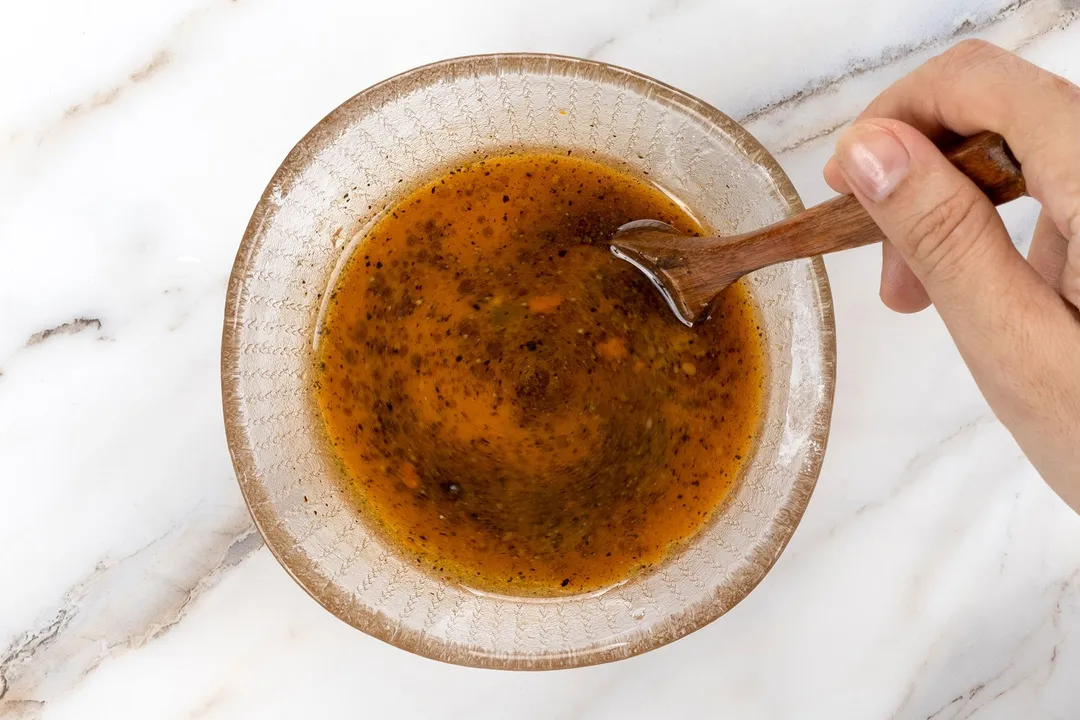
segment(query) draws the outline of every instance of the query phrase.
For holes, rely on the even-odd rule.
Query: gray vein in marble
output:
[[[775,101],[749,111],[737,119],[742,124],[753,123],[793,109],[813,99],[833,93],[846,82],[934,50],[944,50],[946,46],[956,41],[977,36],[1020,12],[1048,5],[1060,9],[1055,13],[1047,13],[1039,19],[1033,30],[1009,46],[1012,51],[1020,51],[1051,32],[1067,28],[1080,17],[1079,0],[1018,0],[989,16],[976,21],[966,20],[948,32],[914,43],[887,48],[881,55],[874,58],[858,58],[849,62],[846,69],[838,75],[816,77],[799,89]],[[830,135],[851,121],[853,117],[814,129],[784,144],[775,154],[787,153]]]
[[[45,649],[54,641],[66,624],[69,617],[69,607],[63,606],[48,624],[41,628],[26,633],[10,646],[0,658],[0,701],[4,700],[11,688],[11,684],[7,677],[9,669],[13,668],[25,662],[29,662],[35,654]],[[64,598],[65,603],[77,588],[73,588]]]
[[[691,4],[685,0],[662,0],[649,10],[646,17],[651,23],[661,19],[674,15],[687,7]]]
[[[130,74],[125,81],[106,90],[97,92],[88,100],[69,106],[62,115],[62,120],[67,121],[107,106],[119,99],[122,95],[137,84],[150,78],[167,66],[171,60],[171,56],[166,50],[159,50],[149,62]]]
[[[91,575],[78,583],[67,591],[61,599],[60,606],[53,616],[37,629],[29,630],[10,644],[0,657],[0,710],[7,709],[12,702],[26,702],[24,697],[8,698],[18,678],[20,668],[32,662],[38,656],[44,654],[60,635],[74,615],[74,604],[83,592],[84,587],[94,582],[106,570],[100,563]]]
[[[252,527],[236,538],[234,542],[229,546],[220,562],[190,590],[186,594],[182,602],[172,618],[156,627],[147,637],[147,641],[163,636],[179,623],[186,615],[191,605],[202,596],[205,591],[217,583],[221,575],[228,570],[237,566],[264,545],[263,536]]]
[[[645,24],[652,24],[678,13],[693,4],[685,0],[662,0],[649,8],[645,16]],[[596,59],[599,54],[605,51],[617,42],[620,38],[620,34],[614,34],[591,46],[582,56],[586,59]]]
[[[210,714],[221,702],[226,696],[226,690],[222,687],[217,690],[191,712],[189,716],[189,720],[196,720]]]
[[[1005,544],[1006,549],[1013,544],[1014,538],[1014,528],[1016,521],[1020,497],[1020,492],[1014,492],[1011,497],[1009,519],[1004,527]],[[1006,565],[1008,558],[1008,553],[1006,550],[1001,556],[999,561],[998,570],[999,575],[1004,575],[1006,571]]]
[[[829,125],[813,132],[809,135],[803,136],[773,152],[776,155],[782,155],[819,140],[827,137],[849,124],[855,118],[849,118]]]
[[[167,34],[163,46],[153,53],[150,59],[128,74],[125,79],[104,90],[94,92],[89,98],[70,104],[58,119],[39,132],[36,137],[36,143],[40,145],[57,133],[69,127],[74,121],[92,114],[96,111],[112,105],[135,88],[156,77],[171,64],[174,54],[170,49],[189,31],[189,27],[200,17],[212,9],[212,6],[205,6],[192,11],[178,22]],[[16,143],[23,133],[12,131],[8,144]],[[222,0],[220,4],[237,5],[237,0]]]
[[[926,38],[918,42],[888,47],[878,56],[871,58],[854,58],[847,63],[846,69],[837,75],[813,78],[801,88],[779,99],[752,110],[738,118],[739,123],[745,124],[775,113],[789,110],[818,95],[832,90],[834,85],[893,64],[907,57],[973,34],[999,22],[1025,6],[1038,0],[1017,0],[992,14],[977,21],[965,20],[948,32]]]
[[[1045,675],[1038,681],[1040,686],[1045,685],[1056,670],[1059,650],[1064,638],[1059,636],[1056,642],[1052,645],[1049,655],[1043,662],[1035,664],[1017,678],[1008,682],[1006,686],[981,704],[959,717],[967,719],[988,705],[1016,689],[1039,673],[1045,670]],[[1071,588],[1076,586],[1077,581],[1080,577],[1080,569],[1078,569],[1058,583],[1053,609],[1050,615],[1050,623],[1055,631],[1061,632],[1062,605]],[[1018,664],[1015,658],[999,672],[989,679],[979,683],[966,693],[967,699],[961,709],[983,693],[986,688],[992,686]],[[1020,646],[1026,645],[1046,624],[1045,620],[1024,637]]]
[[[969,705],[984,695],[986,690],[1009,672],[1015,665],[1011,662],[991,677],[976,684],[970,689],[954,698],[943,707],[929,715],[928,719],[937,717],[947,710],[951,709],[963,715],[953,714],[954,720],[971,717],[991,703],[1006,695],[1019,687],[1043,668],[1042,664],[1012,681],[1002,689],[986,700],[968,709]],[[1056,643],[1049,659],[1048,677],[1053,671],[1057,656],[1057,647]]]
[[[1061,645],[1064,641],[1062,620],[1063,604],[1070,591],[1079,588],[1080,572],[1080,567],[1055,584],[1053,607],[1049,614],[1037,614],[1043,619],[1030,628],[1017,643],[1015,651],[1005,658],[1004,664],[988,677],[979,681],[951,698],[943,704],[927,714],[918,713],[917,717],[924,717],[928,720],[959,720],[972,717],[1000,698],[1004,697],[1041,673],[1046,673],[1036,680],[1040,686],[1045,685],[1056,670]],[[1055,641],[1041,662],[1028,662],[1022,651],[1035,640],[1038,635],[1049,624],[1054,632]],[[920,679],[930,666],[932,659],[927,657],[909,683],[908,688],[892,718],[910,717],[911,707]],[[1015,677],[1008,677],[1010,672],[1020,665],[1024,666],[1024,672]],[[942,639],[940,636],[931,649],[931,653],[935,652]],[[997,691],[993,695],[983,700],[988,691]],[[1004,679],[1005,683],[1003,687],[997,684]]]
[[[1040,38],[1051,32],[1061,30],[1067,28],[1080,17],[1080,0],[1059,0],[1059,4],[1062,12],[1059,20],[1039,30],[1018,42],[1013,48],[1014,51],[1019,51],[1023,49]]]
[[[14,640],[0,655],[0,715],[17,710],[32,717],[39,713],[46,702],[71,690],[104,661],[165,635],[186,615],[192,605],[230,569],[241,563],[264,544],[245,511],[233,507],[223,513],[197,508],[162,535],[117,561],[102,560],[91,574],[74,585],[62,597],[57,608],[35,627]]]
[[[585,52],[583,56],[586,59],[596,59],[599,54],[614,44],[618,38],[617,36],[610,36],[594,45]]]
[[[27,348],[41,343],[53,337],[60,335],[65,335],[76,334],[91,328],[101,331],[102,323],[98,318],[78,317],[70,321],[35,333],[29,337],[25,344]]]
[[[967,443],[974,434],[982,428],[998,422],[992,412],[986,411],[965,422],[948,435],[915,455],[908,461],[895,482],[891,483],[889,492],[886,496],[859,506],[846,518],[834,524],[824,536],[823,540],[830,540],[847,528],[848,524],[860,517],[890,504],[898,497],[925,477],[925,470],[941,459],[950,456],[957,451],[955,445]]]

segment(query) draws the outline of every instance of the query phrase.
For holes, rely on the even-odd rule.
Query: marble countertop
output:
[[[719,3],[702,0],[550,0],[544,3],[458,1],[124,0],[9,4],[0,27],[0,544],[0,718],[247,718],[339,717],[468,718],[1076,718],[1080,709],[1080,521],[1041,481],[984,403],[933,310],[910,318],[891,314],[877,301],[878,253],[869,248],[828,258],[837,318],[839,374],[830,446],[815,496],[788,549],[760,587],[724,618],[673,645],[615,664],[562,672],[510,673],[452,667],[410,655],[356,632],[313,603],[277,564],[254,530],[236,485],[223,434],[218,363],[226,279],[247,220],[270,175],[294,143],[331,108],[371,83],[416,65],[461,54],[528,49],[584,56],[634,68],[697,95],[743,122],[781,161],[808,205],[830,195],[819,175],[839,129],[887,83],[964,36],[988,38],[1080,82],[1080,8],[1074,0],[912,0],[904,4],[850,0]],[[1026,244],[1037,215],[1035,202],[1021,200],[1003,211],[1018,244]]]

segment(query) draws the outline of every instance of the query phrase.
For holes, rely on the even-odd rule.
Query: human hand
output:
[[[889,239],[883,245],[881,296],[886,305],[899,312],[916,312],[934,303],[988,403],[1045,480],[1075,510],[1080,511],[1080,159],[1080,88],[984,41],[964,41],[926,63],[878,96],[837,142],[835,154],[823,170],[827,183],[840,193],[853,193]],[[1026,261],[1015,248],[990,200],[946,160],[934,143],[953,135],[967,136],[989,129],[1004,136],[1022,168],[1029,193],[1043,205]]]

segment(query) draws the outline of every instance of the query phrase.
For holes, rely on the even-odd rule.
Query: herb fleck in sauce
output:
[[[543,153],[493,158],[457,169],[407,195],[360,242],[333,287],[316,353],[316,395],[330,440],[350,480],[349,492],[363,514],[414,561],[432,571],[480,589],[519,595],[563,595],[599,589],[656,563],[702,526],[724,498],[750,452],[763,400],[763,343],[756,313],[741,283],[722,294],[711,320],[692,330],[681,326],[640,272],[610,255],[606,243],[618,225],[639,218],[658,218],[690,234],[703,232],[693,218],[657,189],[593,161]]]

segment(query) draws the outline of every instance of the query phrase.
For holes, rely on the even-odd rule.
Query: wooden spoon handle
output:
[[[763,230],[754,241],[771,244],[781,257],[762,263],[761,267],[778,261],[804,258],[862,246],[884,240],[883,234],[853,195],[846,195],[829,200],[787,220]],[[964,140],[954,147],[945,149],[945,156],[979,187],[996,206],[1028,194],[1021,168],[1001,135],[990,132],[982,132]]]
[[[703,318],[717,294],[745,274],[771,265],[857,247],[885,240],[882,232],[856,199],[850,195],[835,198],[766,228],[738,235],[690,239],[668,225],[654,221],[640,221],[621,227],[612,240],[612,252],[643,270],[664,295],[680,320],[689,325]],[[1000,135],[984,131],[944,150],[946,157],[967,176],[997,205],[1025,195],[1026,187],[1019,165]]]
[[[944,154],[958,169],[976,184],[996,206],[1027,195],[1027,189],[1020,165],[1001,135],[991,132],[982,132],[964,140],[952,148],[946,148]]]

